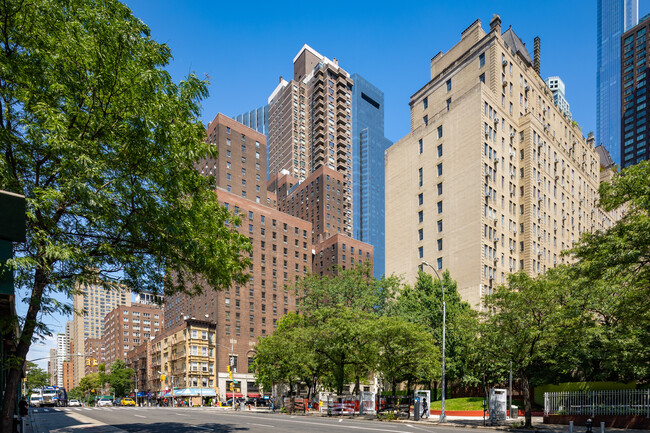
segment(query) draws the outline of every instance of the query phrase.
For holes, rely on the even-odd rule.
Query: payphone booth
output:
[[[429,418],[430,414],[430,407],[431,401],[430,394],[430,390],[417,390],[413,393],[415,398],[419,398],[420,404],[420,414],[419,418]]]
[[[489,419],[492,424],[497,422],[506,420],[507,414],[507,390],[505,389],[491,388],[489,395]]]

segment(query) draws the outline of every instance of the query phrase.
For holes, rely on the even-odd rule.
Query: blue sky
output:
[[[541,37],[541,73],[543,77],[559,75],[566,84],[566,94],[574,119],[582,126],[583,134],[595,130],[596,32],[596,0],[548,1],[489,1],[363,2],[331,1],[325,2],[215,1],[127,0],[126,4],[150,27],[154,39],[170,46],[174,59],[168,68],[177,82],[190,72],[210,76],[210,95],[204,102],[203,121],[207,123],[219,112],[232,116],[265,104],[281,76],[291,78],[293,74],[292,60],[305,42],[328,58],[337,58],[341,67],[351,73],[359,73],[385,93],[386,136],[395,142],[409,132],[410,117],[408,104],[410,96],[429,81],[429,60],[440,51],[447,52],[460,38],[460,33],[478,17],[487,31],[493,14],[499,13],[504,31],[510,25],[532,52],[533,37]],[[44,345],[34,345],[28,358],[47,356],[52,342],[46,341]],[[64,332],[66,318],[58,316],[46,319],[55,332]],[[639,0],[639,17],[650,12],[650,0]],[[18,306],[19,314],[24,315],[25,308]]]

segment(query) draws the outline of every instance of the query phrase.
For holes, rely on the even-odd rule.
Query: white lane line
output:
[[[346,424],[340,426],[340,427],[349,429],[364,430],[368,430],[378,432],[405,433],[411,433],[407,430],[397,430],[384,428],[370,427],[354,426],[346,423]],[[320,423],[309,421],[304,421],[290,418],[284,421],[290,423],[305,424],[319,426],[321,427],[326,426],[330,427],[333,425],[330,423]],[[244,415],[243,414],[239,415],[233,413],[223,412],[219,415],[225,415],[243,417],[254,418],[258,420],[262,420],[277,421],[277,418],[266,417],[262,416]],[[343,420],[339,420],[340,423]]]
[[[49,409],[43,409],[44,412],[49,412]]]
[[[188,416],[190,415],[178,413],[175,413],[175,415],[180,416]]]
[[[254,423],[250,423],[248,424],[259,426],[271,428],[272,428],[275,426],[262,424]]]
[[[212,430],[212,429],[199,426],[194,425],[190,425],[190,427],[196,428],[204,430]]]
[[[135,417],[146,418],[146,416],[138,415],[134,414]]]

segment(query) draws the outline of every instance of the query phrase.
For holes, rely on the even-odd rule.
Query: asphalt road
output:
[[[65,433],[69,432],[136,433],[197,433],[216,432],[220,433],[241,432],[261,433],[268,432],[296,432],[317,433],[324,432],[341,433],[360,432],[411,433],[431,432],[442,433],[458,433],[465,429],[454,427],[444,427],[415,422],[383,422],[374,420],[327,417],[315,415],[290,415],[251,411],[235,412],[231,410],[212,408],[170,408],[144,407],[78,408],[39,408],[30,410],[36,426],[33,433]]]

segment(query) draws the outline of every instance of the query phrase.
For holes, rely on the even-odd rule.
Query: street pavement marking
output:
[[[355,426],[345,423],[347,424],[340,426],[348,429],[364,430],[368,430],[378,432],[405,433],[411,433],[407,430],[381,429],[382,428],[372,427]],[[319,426],[327,425],[331,426],[331,423],[320,423],[309,421],[304,421],[296,419],[291,419],[284,422],[289,422]],[[234,416],[254,418],[258,420],[262,419],[272,421],[278,421],[277,418],[260,417],[256,416],[248,415],[238,415],[231,413],[223,412],[224,415],[229,415]],[[339,420],[340,423],[343,420]]]
[[[145,416],[134,414],[135,417],[146,418],[146,416]]]
[[[190,416],[186,414],[176,413],[177,416]]]
[[[262,424],[254,423],[250,423],[248,424],[259,426],[271,428],[272,428],[275,426]]]

